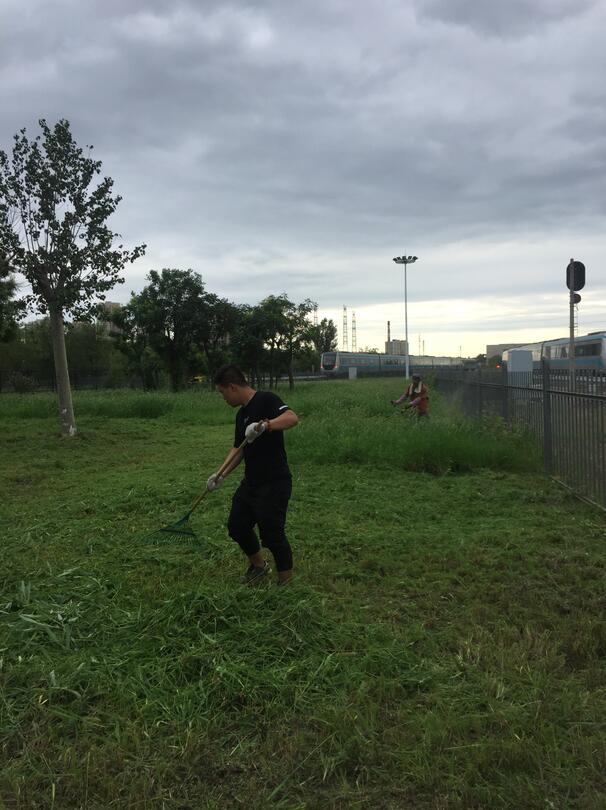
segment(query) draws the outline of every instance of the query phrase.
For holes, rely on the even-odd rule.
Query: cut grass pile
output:
[[[234,413],[215,395],[86,394],[75,397],[80,436],[70,441],[57,438],[54,410],[44,415],[49,397],[2,397],[2,570],[0,574],[0,679],[1,801],[17,808],[421,808],[602,808],[605,791],[606,643],[604,582],[606,525],[601,516],[538,475],[534,450],[523,437],[508,435],[497,423],[468,426],[433,402],[432,422],[416,424],[390,409],[394,381],[308,384],[286,400],[304,417],[286,439],[295,478],[289,532],[296,556],[298,580],[290,589],[239,587],[243,561],[223,529],[237,475],[205,502],[192,519],[202,545],[141,545],[139,535],[180,516],[230,446]]]

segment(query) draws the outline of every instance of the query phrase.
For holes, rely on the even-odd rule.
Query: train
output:
[[[358,374],[383,375],[400,373],[404,374],[406,366],[406,356],[374,353],[339,351],[325,352],[321,355],[321,371],[324,375],[333,377],[342,376],[348,376],[350,368],[356,368]],[[437,367],[463,367],[463,362],[462,358],[409,355],[409,367],[413,370],[421,369],[425,371]]]
[[[560,338],[520,346],[504,351],[502,355],[502,361],[506,364],[512,352],[525,350],[532,352],[533,367],[539,368],[543,360],[547,361],[552,369],[570,369],[569,350],[569,338]],[[606,370],[606,331],[599,331],[576,337],[574,343],[575,352],[574,363],[575,368],[602,370]]]

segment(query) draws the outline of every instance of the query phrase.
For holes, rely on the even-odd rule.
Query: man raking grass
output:
[[[245,475],[234,495],[227,526],[229,534],[239,545],[248,558],[250,564],[244,575],[244,582],[252,584],[267,576],[272,570],[263,556],[259,540],[254,529],[258,527],[261,544],[271,552],[278,574],[278,584],[283,585],[291,581],[293,574],[293,554],[285,532],[286,515],[292,488],[292,480],[284,445],[283,432],[297,425],[298,417],[275,393],[255,391],[248,383],[240,369],[230,364],[219,369],[214,380],[215,386],[227,404],[239,408],[236,418],[234,446],[227,456],[219,472],[210,476],[207,483],[207,491],[212,492],[219,488],[225,479],[244,459]]]

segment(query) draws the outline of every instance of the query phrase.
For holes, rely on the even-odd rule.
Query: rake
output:
[[[145,542],[159,542],[171,540],[186,540],[197,541],[197,537],[189,521],[190,516],[206,496],[209,490],[205,487],[195,500],[189,510],[177,521],[152,532],[141,539]],[[224,463],[217,473],[218,476],[223,475],[229,463]],[[237,449],[242,450],[247,443],[246,438]]]

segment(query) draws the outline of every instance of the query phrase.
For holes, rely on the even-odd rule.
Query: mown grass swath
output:
[[[540,475],[534,448],[525,437],[507,433],[498,422],[466,425],[432,396],[432,421],[416,424],[390,408],[393,381],[302,385],[290,399],[303,421],[286,439],[296,483],[288,532],[296,554],[298,582],[289,589],[238,587],[243,561],[223,528],[237,473],[191,517],[202,547],[139,543],[141,527],[161,525],[186,510],[210,473],[218,468],[233,438],[233,414],[215,394],[77,394],[80,434],[72,443],[57,439],[53,401],[45,396],[1,398],[3,558],[0,611],[2,799],[9,807],[339,808],[600,807],[605,792],[606,630],[603,617],[606,526],[601,515],[567,495]]]

